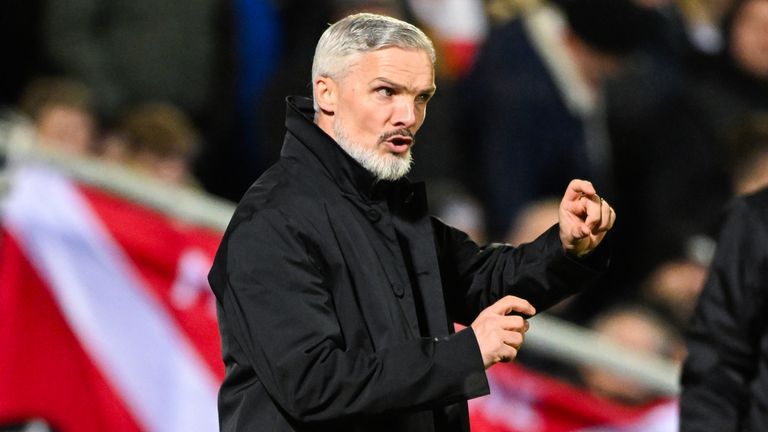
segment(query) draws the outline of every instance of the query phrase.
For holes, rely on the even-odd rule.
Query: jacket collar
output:
[[[404,179],[395,182],[387,181],[378,181],[373,174],[366,169],[350,156],[326,133],[313,121],[314,113],[312,99],[304,97],[290,96],[286,99],[286,127],[289,134],[294,136],[296,140],[286,139],[281,154],[283,156],[296,156],[300,153],[304,153],[302,149],[308,150],[320,163],[326,172],[343,191],[351,194],[360,195],[367,200],[377,200],[386,198],[390,191],[398,185],[410,183]]]

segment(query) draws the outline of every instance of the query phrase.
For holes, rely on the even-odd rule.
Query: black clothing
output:
[[[768,431],[768,336],[766,316],[768,293],[768,190],[764,190],[748,197],[737,199],[731,206],[728,217],[720,234],[718,247],[709,278],[701,295],[687,338],[689,355],[685,362],[682,376],[681,417],[681,431]]]
[[[560,85],[532,36],[530,18],[518,18],[494,29],[484,43],[470,72],[459,88],[463,119],[460,134],[466,145],[462,156],[475,175],[468,181],[485,204],[489,238],[496,239],[504,238],[518,214],[527,204],[540,199],[559,196],[570,180],[576,178],[589,179],[603,190],[605,172],[597,162],[600,158],[590,152],[590,148],[605,148],[595,125],[600,117],[597,110],[588,114],[575,109],[565,96],[564,86]]]
[[[454,334],[453,321],[468,325],[480,311],[506,294],[521,295],[541,310],[581,288],[607,264],[596,252],[588,265],[564,255],[556,225],[535,242],[517,249],[507,246],[479,248],[466,235],[427,215],[422,183],[377,181],[312,122],[311,100],[289,100],[286,137],[280,161],[257,180],[240,202],[219,248],[209,279],[217,299],[226,375],[219,394],[220,425],[223,431],[468,431],[467,399],[489,393],[479,348],[471,327]]]

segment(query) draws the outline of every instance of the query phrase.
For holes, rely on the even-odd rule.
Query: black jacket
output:
[[[479,248],[466,235],[427,215],[423,185],[406,181],[378,182],[312,122],[311,100],[289,100],[286,137],[280,161],[259,178],[242,199],[225,234],[208,278],[217,298],[226,375],[219,394],[220,425],[223,431],[468,431],[467,399],[489,393],[480,351],[471,327],[454,334],[453,322],[469,325],[480,311],[508,293],[526,298],[540,310],[578,290],[607,264],[596,255],[593,264],[571,259],[563,253],[556,225],[535,242],[517,249],[507,246]]]
[[[768,315],[768,189],[738,200],[733,203],[720,235],[717,252],[687,335],[688,356],[685,362],[682,377],[681,416],[681,431],[768,431]]]

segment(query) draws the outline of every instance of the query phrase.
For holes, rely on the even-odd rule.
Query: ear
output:
[[[314,81],[314,88],[315,100],[319,108],[325,113],[330,114],[334,113],[338,98],[338,86],[335,80],[329,77],[321,76]]]

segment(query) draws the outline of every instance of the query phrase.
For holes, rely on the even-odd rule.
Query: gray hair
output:
[[[354,55],[370,52],[392,47],[426,51],[434,65],[436,56],[432,41],[419,29],[413,25],[391,17],[368,13],[358,13],[344,18],[330,26],[319,39],[315,52],[312,69],[312,77],[313,83],[318,76],[326,76],[338,79],[348,65],[348,58]]]

